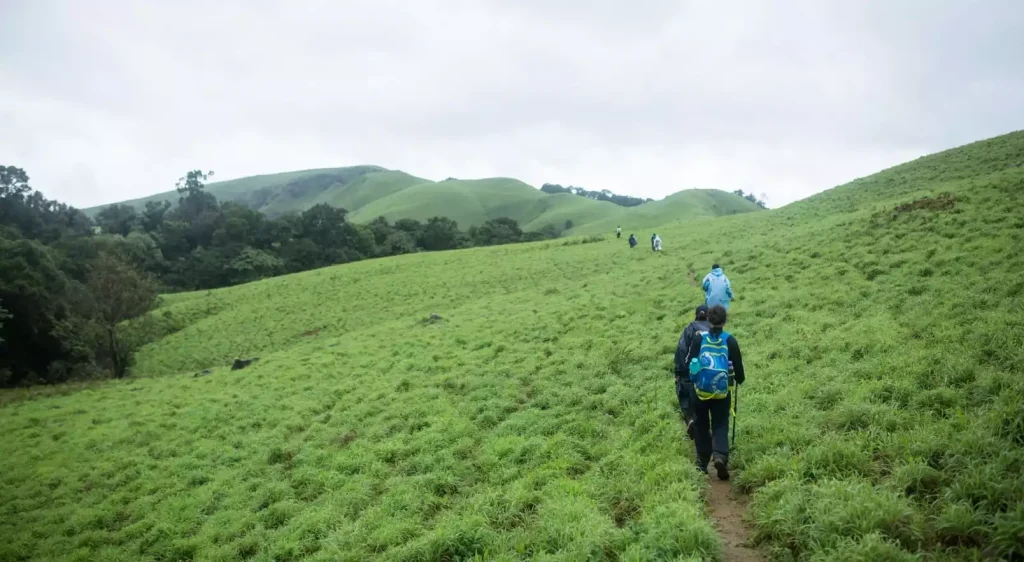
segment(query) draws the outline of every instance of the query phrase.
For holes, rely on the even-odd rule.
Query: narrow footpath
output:
[[[728,562],[764,562],[764,558],[757,550],[749,546],[750,542],[750,532],[742,518],[746,508],[746,503],[738,491],[734,491],[728,482],[720,481],[712,474],[710,478],[711,490],[708,500],[708,510],[714,525],[721,538],[724,549],[723,561]]]
[[[687,273],[691,286],[695,287],[699,286],[696,276],[696,270],[690,267]]]

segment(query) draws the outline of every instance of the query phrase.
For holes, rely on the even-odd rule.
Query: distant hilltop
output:
[[[372,165],[287,172],[209,183],[205,188],[219,200],[239,202],[270,216],[302,211],[322,202],[347,209],[351,220],[365,223],[381,215],[391,221],[407,218],[423,221],[434,216],[444,216],[455,220],[461,228],[483,225],[486,221],[502,217],[513,218],[525,230],[539,230],[550,225],[571,234],[588,234],[614,230],[619,224],[625,229],[650,228],[693,217],[728,215],[754,211],[760,208],[755,202],[734,193],[708,189],[684,190],[657,201],[548,184],[541,190],[513,178],[493,178],[470,180],[449,178],[438,183],[398,171]],[[141,208],[149,201],[177,201],[179,196],[174,190],[123,203]],[[85,210],[92,216],[103,206]]]

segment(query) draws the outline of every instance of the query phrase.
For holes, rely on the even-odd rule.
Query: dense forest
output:
[[[270,218],[240,203],[220,202],[203,188],[211,172],[191,171],[177,182],[178,204],[150,202],[141,211],[123,204],[107,207],[92,220],[80,210],[46,198],[30,187],[27,172],[14,166],[0,166],[0,386],[13,386],[128,374],[133,351],[148,339],[148,312],[157,304],[159,292],[212,289],[305,270],[382,256],[531,241],[557,237],[560,233],[553,226],[538,232],[524,232],[513,219],[498,218],[462,231],[454,220],[438,216],[422,222],[405,218],[391,223],[382,216],[365,225],[348,222],[346,210],[321,203],[303,212]]]
[[[558,184],[544,183],[540,190],[549,194],[568,193],[600,201],[606,201],[620,206],[629,207],[638,206],[645,203],[653,201],[653,199],[647,198],[642,198],[616,194],[608,190],[594,191],[587,190],[581,187],[571,186],[564,187]]]

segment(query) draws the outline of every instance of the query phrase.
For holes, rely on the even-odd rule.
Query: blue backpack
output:
[[[694,384],[697,396],[700,400],[723,399],[728,396],[730,384],[729,362],[727,342],[731,334],[723,331],[716,336],[708,332],[701,332],[701,345],[699,355],[695,360],[697,364],[691,371],[690,379]]]

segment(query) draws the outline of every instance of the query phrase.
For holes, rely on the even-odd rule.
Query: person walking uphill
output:
[[[711,328],[691,343],[686,360],[697,399],[694,405],[694,438],[698,470],[706,473],[708,462],[712,459],[719,479],[728,480],[730,402],[732,398],[732,377],[730,373],[730,362],[734,373],[735,384],[744,384],[745,375],[740,348],[735,338],[723,329],[727,319],[727,311],[719,304],[709,309],[708,318]]]
[[[712,266],[712,270],[704,279],[702,283],[702,288],[705,294],[706,303],[709,308],[714,306],[719,305],[728,310],[730,302],[733,298],[730,281],[725,275],[723,269],[717,263]]]
[[[637,239],[636,239],[634,234],[631,233],[628,240],[630,248],[634,248],[638,243]]]
[[[691,345],[695,340],[699,340],[701,335],[711,329],[708,319],[709,308],[703,304],[696,307],[695,318],[684,330],[678,342],[674,358],[675,388],[681,411],[683,415],[687,433],[690,439],[694,439],[694,404],[697,400],[693,384],[690,380],[687,359]]]
[[[619,239],[621,238],[621,234],[622,232],[621,227],[617,227],[616,230],[616,238]]]

